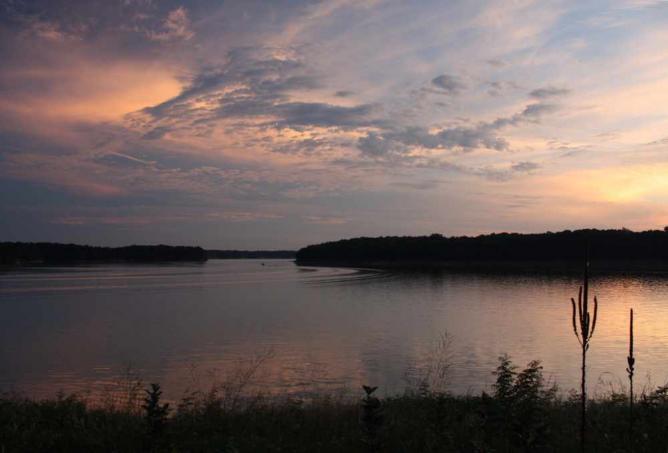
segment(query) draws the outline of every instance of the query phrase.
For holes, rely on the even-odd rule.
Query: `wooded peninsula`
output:
[[[498,233],[475,236],[448,237],[438,234],[415,237],[404,236],[364,237],[323,243],[302,248],[296,253],[297,264],[346,266],[380,268],[451,267],[455,268],[468,267],[479,269],[492,268],[533,267],[576,266],[580,268],[585,255],[585,249],[589,249],[590,256],[600,267],[622,265],[627,268],[639,268],[649,266],[655,269],[668,265],[668,229],[634,232],[626,229],[616,230],[585,229],[572,231],[550,232],[536,234]]]

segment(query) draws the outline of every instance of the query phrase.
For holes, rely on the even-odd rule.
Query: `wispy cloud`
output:
[[[561,88],[548,86],[549,87],[545,87],[532,90],[529,94],[532,97],[538,99],[545,99],[555,97],[563,96],[569,94],[570,90],[565,88]]]
[[[194,36],[187,10],[181,6],[169,12],[162,25],[162,29],[158,31],[153,31],[148,33],[148,37],[153,40],[160,41],[167,41],[180,39],[183,40],[189,40]]]

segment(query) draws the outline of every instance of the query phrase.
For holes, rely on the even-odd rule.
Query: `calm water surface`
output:
[[[355,391],[361,383],[379,385],[385,394],[400,392],[434,360],[438,340],[445,331],[450,335],[448,388],[455,393],[477,392],[491,385],[498,355],[508,353],[522,366],[532,359],[542,359],[546,374],[565,390],[578,386],[578,345],[571,328],[570,297],[577,295],[577,277],[499,276],[463,274],[411,275],[344,269],[297,267],[289,260],[215,260],[199,265],[114,265],[74,267],[28,268],[0,273],[0,391],[18,391],[34,397],[49,397],[60,391],[96,394],[110,390],[129,373],[148,382],[160,382],[170,398],[228,380],[255,363],[260,363],[252,381],[255,389],[279,393],[335,392],[344,389]],[[624,381],[627,351],[628,309],[634,307],[636,316],[637,381],[642,384],[664,384],[668,378],[668,278],[656,277],[603,277],[592,281],[592,292],[599,297],[599,321],[590,351],[591,393],[604,392]]]

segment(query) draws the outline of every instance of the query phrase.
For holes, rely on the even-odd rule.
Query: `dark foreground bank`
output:
[[[172,406],[162,402],[160,388],[150,386],[143,396],[136,392],[124,402],[92,407],[73,397],[38,402],[12,397],[0,399],[0,451],[124,451],[311,452],[486,452],[530,451],[535,452],[571,452],[579,450],[578,395],[559,399],[555,389],[544,382],[540,363],[533,362],[517,373],[510,362],[502,360],[496,372],[497,380],[489,394],[455,397],[423,386],[402,396],[376,399],[372,388],[358,399],[323,397],[308,400],[265,398],[242,398],[232,389],[216,389],[204,394],[192,394]],[[610,394],[607,398],[589,402],[589,422],[587,428],[587,451],[606,452],[665,452],[668,447],[668,393],[665,387],[639,397],[634,409],[632,428],[627,395]]]

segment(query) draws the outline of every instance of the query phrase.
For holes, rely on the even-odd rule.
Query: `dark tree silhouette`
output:
[[[174,261],[205,261],[207,258],[205,250],[199,247],[172,246],[162,245],[141,246],[137,245],[113,248],[71,244],[44,243],[0,242],[0,264],[41,263],[51,264],[67,262],[114,261],[147,262]]]
[[[592,256],[599,261],[623,261],[626,268],[631,260],[668,262],[668,233],[661,230],[634,232],[627,230],[588,230],[569,231],[528,234],[505,233],[484,235],[474,237],[447,237],[437,234],[418,237],[382,237],[374,238],[364,237],[312,245],[297,251],[297,263],[314,263],[352,265],[425,265],[447,262],[466,264],[524,261],[549,263],[566,261],[581,262],[582,244],[589,243]]]

